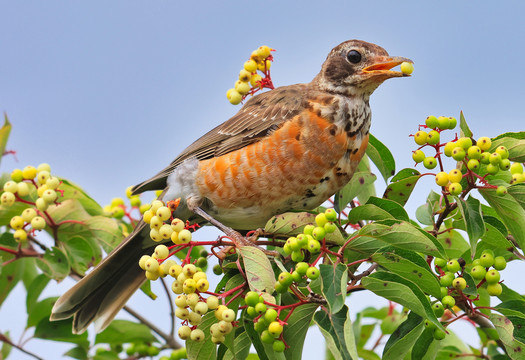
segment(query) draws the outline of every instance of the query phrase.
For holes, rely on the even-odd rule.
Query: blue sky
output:
[[[74,1],[0,1],[0,110],[7,113],[14,127],[7,147],[16,151],[18,162],[12,157],[3,158],[1,171],[32,164],[50,162],[53,172],[79,184],[102,204],[124,194],[124,189],[151,176],[168,164],[180,151],[205,132],[232,116],[239,109],[226,102],[225,93],[235,80],[239,70],[251,51],[263,43],[277,49],[272,74],[276,86],[310,81],[317,73],[330,49],[345,40],[356,38],[380,44],[392,55],[408,57],[415,61],[415,70],[412,78],[390,80],[379,88],[370,100],[373,111],[372,132],[392,150],[399,169],[412,166],[410,152],[415,148],[408,136],[429,114],[458,116],[462,109],[476,136],[494,136],[505,131],[523,131],[523,107],[525,11],[525,3],[518,1],[493,2],[451,1],[430,2],[422,1],[387,2],[383,1],[271,1],[250,3],[245,1]],[[428,192],[431,180],[422,182],[421,191],[408,205],[412,213]],[[0,324],[7,314],[0,312]]]

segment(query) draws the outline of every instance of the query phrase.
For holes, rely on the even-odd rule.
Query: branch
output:
[[[35,354],[28,351],[24,349],[20,346],[16,344],[15,344],[4,335],[0,333],[0,341],[3,342],[4,342],[11,346],[28,355],[34,357],[34,358],[40,360],[44,360]]]
[[[147,326],[164,339],[169,347],[173,349],[178,349],[182,347],[175,339],[175,338],[164,332],[151,322],[127,306],[124,306],[123,309],[138,320],[143,324]]]

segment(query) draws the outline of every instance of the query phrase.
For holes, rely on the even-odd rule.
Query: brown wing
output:
[[[291,119],[306,107],[306,98],[307,84],[297,84],[292,86],[281,87],[256,96],[251,99],[241,108],[239,112],[227,121],[208,132],[189,146],[167,167],[150,179],[135,186],[132,190],[134,194],[149,190],[158,190],[166,188],[166,179],[177,166],[185,160],[193,157],[202,160],[223,155],[255,142],[281,127],[283,123]]]

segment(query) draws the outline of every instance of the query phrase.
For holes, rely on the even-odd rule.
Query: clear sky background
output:
[[[264,44],[277,48],[271,76],[277,86],[310,81],[317,73],[331,48],[348,39],[361,39],[381,45],[392,55],[408,57],[415,61],[413,78],[388,80],[370,99],[373,111],[372,132],[392,150],[399,169],[412,166],[411,152],[415,147],[409,136],[429,114],[456,116],[463,110],[475,136],[494,136],[503,132],[524,130],[524,67],[525,3],[521,1],[401,1],[397,2],[373,1],[164,1],[24,1],[0,0],[0,110],[7,113],[14,127],[7,148],[17,152],[16,157],[7,156],[2,160],[1,171],[48,161],[54,173],[77,183],[103,205],[116,196],[123,196],[125,188],[150,177],[169,163],[179,152],[205,132],[231,117],[239,108],[229,104],[225,97],[226,90],[232,86],[242,65],[252,50]],[[0,310],[0,330],[4,330],[25,311],[20,290]],[[408,208],[413,217],[416,206],[422,203],[434,181],[430,179],[421,183]],[[502,273],[508,284],[525,292],[525,286],[512,272],[524,272],[521,264]],[[350,302],[353,313],[377,298],[360,295]],[[42,342],[29,343],[29,349],[41,351]],[[143,297],[133,300],[137,307],[143,307]],[[309,340],[316,343],[319,333]],[[18,352],[13,358],[24,359]]]

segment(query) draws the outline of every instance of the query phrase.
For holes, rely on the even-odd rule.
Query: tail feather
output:
[[[142,254],[150,253],[157,244],[150,239],[148,227],[143,222],[136,227],[138,228],[114,250],[92,271],[59,298],[52,309],[51,320],[60,320],[74,316],[73,325],[73,333],[83,333],[91,322],[95,321],[99,330],[104,329],[110,322],[131,296],[141,285],[145,280],[144,273],[137,264]]]

